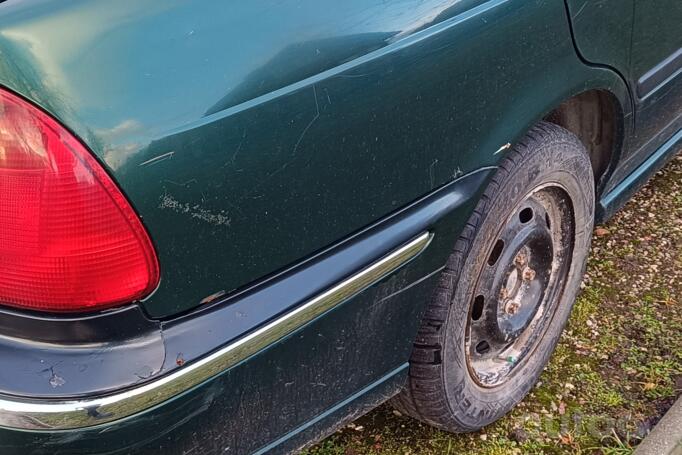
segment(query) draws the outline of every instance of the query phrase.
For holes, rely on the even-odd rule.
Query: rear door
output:
[[[636,123],[636,136],[632,148],[639,151],[638,156],[640,160],[657,148],[668,138],[682,127],[682,0],[640,0],[635,2],[631,57],[631,77],[636,88],[637,100]]]
[[[583,59],[592,64],[607,65],[620,73],[630,86],[635,104],[634,136],[626,148],[621,170],[625,176],[635,168],[682,126],[682,1],[678,0],[566,0],[568,14],[574,34],[577,49]]]

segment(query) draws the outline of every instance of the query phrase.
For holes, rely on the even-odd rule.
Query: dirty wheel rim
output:
[[[532,191],[515,207],[490,244],[478,276],[469,307],[465,343],[467,366],[471,376],[481,387],[496,387],[508,381],[533,354],[553,318],[562,296],[566,279],[569,273],[574,245],[575,221],[571,201],[566,191],[559,185],[545,185]]]

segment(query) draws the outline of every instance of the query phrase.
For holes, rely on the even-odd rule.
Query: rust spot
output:
[[[200,301],[200,304],[205,304],[210,303],[218,299],[226,294],[226,291],[222,290],[221,290],[206,297]]]
[[[505,312],[510,315],[515,315],[519,310],[521,305],[517,302],[513,301],[509,302],[505,305]]]
[[[176,364],[179,366],[183,366],[185,362],[185,360],[183,356],[183,353],[178,353],[177,357],[176,358]]]
[[[526,265],[527,259],[526,255],[523,251],[519,252],[515,258],[515,263],[518,267],[522,267]]]
[[[526,267],[523,271],[523,280],[527,281],[531,281],[535,279],[536,273],[532,268]]]

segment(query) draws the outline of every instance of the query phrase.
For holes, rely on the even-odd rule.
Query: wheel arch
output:
[[[578,137],[589,153],[595,179],[597,195],[599,195],[621,155],[624,141],[624,129],[625,115],[623,107],[614,93],[608,90],[595,88],[578,93],[566,99],[544,116],[543,119],[560,126],[570,131]]]
[[[574,133],[588,150],[595,174],[596,196],[598,200],[608,187],[614,171],[627,155],[628,139],[633,129],[633,104],[631,95],[627,85],[619,75],[609,69],[581,65],[579,69],[563,73],[567,76],[561,83],[562,71],[560,65],[548,68],[547,73],[540,78],[535,86],[525,91],[523,96],[529,100],[526,104],[514,103],[501,115],[498,128],[484,141],[483,148],[495,150],[493,165],[498,165],[514,144],[519,140],[538,122],[544,120],[558,125]],[[536,88],[541,85],[548,89],[543,93]],[[500,143],[509,142],[500,148]]]

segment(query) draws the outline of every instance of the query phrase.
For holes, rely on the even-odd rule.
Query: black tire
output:
[[[394,406],[403,412],[433,426],[452,432],[475,431],[499,419],[520,402],[531,389],[549,360],[567,320],[579,290],[589,250],[594,220],[594,180],[588,155],[581,141],[567,130],[548,122],[539,122],[504,158],[457,242],[445,268],[421,324],[410,361],[409,378],[404,391],[393,399]],[[485,365],[467,345],[467,336],[475,331],[470,324],[475,288],[490,256],[501,228],[519,206],[536,189],[558,184],[568,198],[573,219],[573,230],[566,238],[573,240],[572,250],[561,259],[568,263],[562,283],[558,277],[554,286],[560,286],[555,307],[544,307],[546,324],[536,337],[535,347],[527,347],[528,353],[520,362],[511,357],[508,376],[499,385],[487,386],[481,383],[481,377],[473,365]],[[492,305],[498,307],[497,299]],[[553,308],[551,315],[547,308]]]

